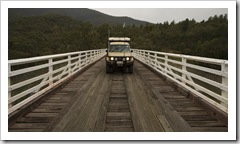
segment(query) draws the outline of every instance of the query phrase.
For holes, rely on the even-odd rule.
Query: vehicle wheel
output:
[[[130,65],[128,68],[129,73],[133,73],[133,65]]]
[[[111,73],[111,66],[107,64],[106,65],[106,73]]]

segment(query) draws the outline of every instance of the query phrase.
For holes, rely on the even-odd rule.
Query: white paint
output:
[[[216,59],[201,57],[190,56],[177,54],[165,53],[160,52],[143,50],[133,49],[133,54],[135,58],[146,64],[159,72],[193,93],[202,98],[226,113],[228,113],[228,84],[227,86],[228,78],[228,71],[227,69],[228,63],[226,60]],[[221,76],[223,80],[221,83],[193,73],[187,71],[187,67],[196,69],[203,68],[205,72],[211,73],[216,72],[215,76],[216,75]],[[193,64],[189,64],[186,60],[193,60],[197,62],[203,62],[209,64],[213,64],[221,66],[223,70],[219,70],[210,68],[206,68],[202,66],[198,66]],[[192,78],[198,79],[198,80],[211,85],[222,90],[221,94],[218,94],[207,87],[204,87],[194,81]],[[169,58],[169,56],[182,59],[180,61],[174,60]],[[180,68],[173,65],[169,65],[168,61],[174,64],[180,65]],[[165,58],[163,62],[155,60],[159,58],[161,59]],[[173,71],[178,71],[181,75],[178,74]],[[164,64],[164,67],[160,66]],[[209,96],[205,95],[208,94]]]
[[[41,95],[69,78],[84,67],[94,62],[103,57],[106,53],[105,54],[105,49],[101,49],[97,50],[93,50],[76,52],[63,54],[45,56],[16,60],[12,60],[8,61],[9,65],[9,70],[8,77],[10,83],[12,77],[14,76],[18,76],[22,74],[23,74],[44,68],[48,68],[48,72],[34,77],[24,81],[20,81],[16,83],[13,85],[9,85],[8,92],[9,92],[9,96],[8,100],[9,106],[8,112],[9,114],[20,108],[35,98],[39,97]],[[21,64],[25,64],[29,63],[38,62],[45,61],[43,60],[48,60],[48,63],[26,68],[21,69],[13,71],[11,71],[11,67],[14,66]],[[41,81],[38,85],[32,86],[26,90],[19,93],[15,95],[12,95],[12,91],[19,88],[23,87],[27,85],[35,82],[41,80]],[[32,95],[31,96],[14,105],[12,103],[28,95]],[[60,64],[62,63],[66,63],[67,61],[67,65],[63,65],[62,67],[58,67],[57,69],[53,70],[54,65]],[[62,60],[56,60],[56,58],[66,58]],[[74,62],[71,61],[76,59],[78,59],[78,61]],[[57,73],[59,74],[53,77],[53,75]],[[42,88],[47,85],[47,87],[43,89]],[[67,76],[63,78],[64,75],[68,75]]]

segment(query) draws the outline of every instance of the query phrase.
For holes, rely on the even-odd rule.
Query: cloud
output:
[[[109,15],[116,16],[127,16],[136,19],[150,22],[155,23],[162,23],[166,21],[170,22],[174,20],[176,22],[182,21],[186,19],[186,18],[190,19],[194,19],[199,22],[203,20],[207,20],[210,17],[216,15],[227,14],[229,9],[225,8],[96,8],[93,10],[96,10]]]

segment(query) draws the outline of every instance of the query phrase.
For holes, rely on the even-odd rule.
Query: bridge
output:
[[[8,132],[15,132],[109,132],[196,132],[224,132],[228,131],[228,61],[216,59],[143,50],[133,49],[133,53],[135,60],[133,74],[125,73],[120,70],[110,74],[106,74],[104,55],[106,55],[105,49],[100,49],[45,56],[13,60],[8,60]]]

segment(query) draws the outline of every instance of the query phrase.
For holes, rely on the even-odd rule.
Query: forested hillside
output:
[[[98,26],[102,24],[107,23],[111,25],[115,24],[119,24],[119,23],[123,24],[125,21],[126,25],[131,25],[136,24],[134,25],[138,26],[142,24],[149,23],[149,22],[137,20],[129,17],[123,16],[122,17],[112,16],[99,12],[98,11],[86,8],[11,8],[8,10],[9,14],[9,19],[12,21],[19,18],[19,17],[26,16],[26,17],[31,16],[41,16],[47,14],[54,14],[66,16],[70,17],[76,20],[84,22],[84,21],[88,21],[95,26]]]
[[[185,54],[224,59],[228,59],[228,24],[227,15],[223,15],[210,17],[207,21],[195,22],[197,21],[187,19],[178,23],[172,22],[166,22],[158,24],[151,24],[147,23],[138,26],[134,25],[127,25],[123,29],[123,22],[115,25],[108,24],[102,24],[98,26],[92,24],[91,22],[79,21],[71,17],[54,14],[45,14],[40,16],[18,17],[17,19],[9,20],[9,45],[8,49],[9,53],[9,59],[13,59],[30,57],[43,55],[54,54],[84,50],[106,48],[109,29],[111,32],[111,36],[125,36],[131,38],[131,47],[138,49],[145,49],[159,51]]]

